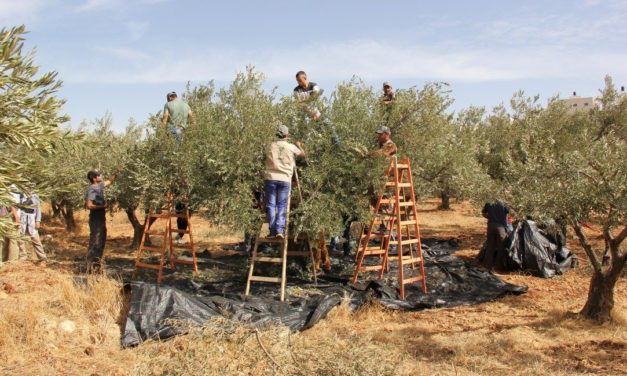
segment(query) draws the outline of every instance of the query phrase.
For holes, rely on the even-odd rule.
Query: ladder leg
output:
[[[193,236],[192,225],[190,218],[189,208],[186,208],[185,214],[186,214],[187,227],[191,249],[192,254],[193,268],[195,274],[199,274],[198,268],[196,251],[195,244],[193,240]]]
[[[365,253],[369,243],[372,233],[375,222],[374,217],[371,221],[365,241],[362,249],[358,254],[358,259],[354,274],[352,281],[353,285],[357,282],[358,276],[363,264],[364,259],[366,254]],[[381,198],[380,196],[379,203],[380,203]],[[379,205],[377,203],[377,208]]]
[[[145,219],[144,227],[139,247],[136,253],[135,264],[134,269],[132,275],[132,280],[136,279],[138,267],[137,266],[141,261],[141,257],[143,252],[142,250],[145,244],[146,237],[149,230],[149,222],[150,216],[153,212],[153,210],[149,208],[149,212]]]
[[[255,262],[256,261],[259,241],[258,241],[261,231],[261,227],[260,229],[260,233],[256,235],[254,244],[249,268],[247,281],[245,291],[245,296],[249,295],[250,292],[251,278],[253,274]]]
[[[306,238],[306,244],[309,249],[309,251],[311,262],[311,266],[313,274],[314,284],[317,285],[317,271],[315,263],[314,253],[313,248],[310,241],[308,235]]]
[[[358,259],[361,247],[362,247],[362,243],[364,239],[364,235],[365,224],[361,222],[360,236],[355,252],[355,262]]]

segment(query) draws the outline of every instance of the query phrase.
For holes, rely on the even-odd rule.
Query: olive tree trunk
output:
[[[133,238],[131,248],[137,248],[140,244],[143,232],[144,226],[137,217],[135,212],[136,208],[132,207],[133,208],[126,208],[125,211],[127,217],[133,228]]]
[[[67,232],[68,231],[75,231],[76,229],[76,224],[74,216],[74,209],[71,204],[67,201],[66,200],[62,200],[60,205],[61,207],[61,212],[65,222]]]
[[[620,247],[622,242],[627,235],[627,226],[625,226],[619,235],[614,237],[609,229],[604,230],[604,234],[606,246],[610,251],[611,261],[604,266],[598,257],[578,223],[574,223],[573,227],[581,244],[589,258],[593,267],[594,271],[590,284],[587,301],[580,314],[587,318],[600,322],[610,321],[612,319],[611,314],[614,304],[614,290],[624,268],[627,257],[627,253],[621,252]]]

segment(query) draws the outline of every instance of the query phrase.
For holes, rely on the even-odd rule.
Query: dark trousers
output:
[[[179,218],[181,217],[177,218],[177,229],[183,231],[187,230],[188,224],[188,222],[186,218]],[[175,206],[175,210],[177,214],[183,214],[186,212],[187,208],[185,204],[181,203],[177,203]],[[179,233],[180,237],[183,237],[184,233],[185,232],[181,232]]]
[[[482,261],[483,265],[487,268],[491,269],[497,267],[497,260],[499,259],[498,255],[500,252],[504,252],[504,243],[507,236],[507,232],[505,227],[501,225],[492,223],[488,223],[487,232],[486,250],[485,255]]]
[[[106,227],[106,217],[104,211],[102,213],[98,212],[90,212],[89,221],[90,233],[89,246],[87,256],[87,262],[97,262],[101,260],[103,256],[105,245],[107,232]]]

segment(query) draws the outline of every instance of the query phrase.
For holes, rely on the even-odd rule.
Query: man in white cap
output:
[[[269,225],[269,237],[275,237],[284,238],[288,197],[290,193],[292,175],[295,167],[295,157],[299,157],[303,158],[305,154],[299,141],[294,144],[287,141],[289,133],[288,127],[284,125],[280,125],[276,132],[277,139],[267,147],[265,159],[264,184],[267,217]]]

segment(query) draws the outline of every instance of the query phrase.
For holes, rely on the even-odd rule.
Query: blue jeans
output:
[[[290,182],[286,182],[273,180],[265,180],[264,182],[266,205],[266,210],[270,233],[271,236],[275,236],[280,233],[283,234],[285,229],[287,205],[288,199],[290,192]]]
[[[168,124],[167,127],[168,130],[174,138],[178,146],[182,142],[183,133],[182,129],[177,127],[170,124]]]

